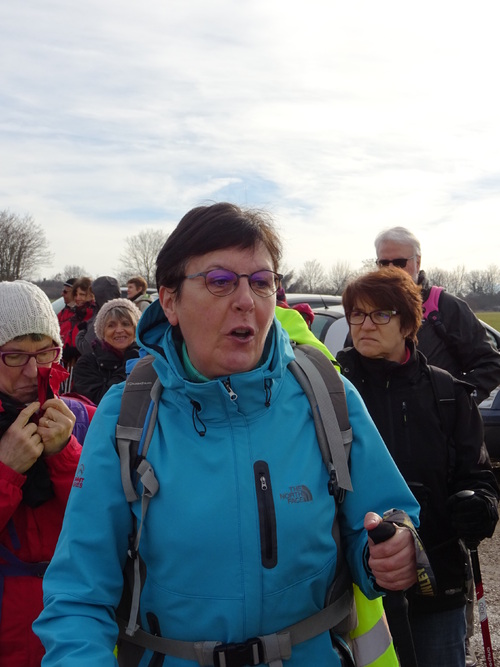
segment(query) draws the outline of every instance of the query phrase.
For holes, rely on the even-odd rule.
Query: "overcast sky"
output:
[[[318,259],[326,268],[342,260],[355,267],[374,255],[373,238],[382,228],[407,225],[422,241],[423,267],[480,269],[500,262],[500,42],[498,1],[424,0],[416,4],[399,0],[359,1],[313,0],[292,3],[279,0],[86,0],[77,3],[66,0],[3,0],[0,5],[0,209],[31,216],[44,228],[55,260],[39,274],[47,278],[69,265],[84,266],[93,277],[117,270],[125,238],[149,227],[171,230],[186,211],[202,203],[225,200],[271,211],[285,241],[285,267],[299,269],[306,260]]]

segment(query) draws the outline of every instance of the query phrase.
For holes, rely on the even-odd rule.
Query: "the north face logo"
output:
[[[280,500],[285,500],[289,503],[294,503],[309,502],[313,500],[312,494],[306,485],[298,485],[296,486],[289,487],[289,491],[284,493],[280,493]]]

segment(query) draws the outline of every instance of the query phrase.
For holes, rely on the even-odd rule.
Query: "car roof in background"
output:
[[[335,304],[326,307],[314,308],[313,310],[315,317],[311,327],[312,331],[321,342],[323,342],[329,350],[335,356],[344,346],[345,340],[349,330],[347,322],[344,315],[344,310],[342,304]]]
[[[325,295],[317,294],[295,293],[286,293],[286,301],[291,306],[301,303],[307,303],[313,308],[327,308],[332,305],[337,305],[342,303],[342,297],[338,295]]]

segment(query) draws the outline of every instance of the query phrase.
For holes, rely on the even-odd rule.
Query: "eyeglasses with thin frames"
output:
[[[205,281],[205,285],[208,291],[215,296],[222,297],[232,294],[237,288],[241,278],[247,278],[251,289],[257,295],[264,298],[269,297],[276,293],[280,286],[283,276],[270,270],[263,270],[257,271],[251,274],[238,274],[232,271],[220,268],[205,272],[201,272],[184,276],[185,279],[194,279],[199,277],[203,277]]]
[[[0,358],[5,365],[9,367],[19,367],[27,365],[32,357],[35,358],[37,364],[42,365],[50,364],[56,360],[60,353],[61,349],[60,346],[39,351],[34,353],[16,352],[0,352]]]
[[[373,324],[378,325],[386,325],[391,321],[392,317],[399,314],[399,312],[395,310],[377,310],[366,313],[360,310],[354,310],[350,313],[346,314],[346,319],[350,325],[362,325],[368,315]]]
[[[416,255],[406,258],[384,259],[377,259],[376,262],[377,266],[382,267],[387,267],[392,264],[394,266],[400,268],[405,268],[408,262],[416,257]]]

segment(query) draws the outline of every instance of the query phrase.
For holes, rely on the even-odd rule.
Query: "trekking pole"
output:
[[[478,544],[468,545],[471,560],[478,608],[478,613],[480,622],[487,667],[494,667],[494,660],[486,606],[478,553]]]
[[[383,601],[388,623],[401,667],[418,667],[408,614],[408,603],[404,591],[386,591]],[[387,540],[395,534],[396,530],[395,524],[389,521],[384,520],[368,532],[369,537],[376,543],[380,543]]]
[[[465,541],[470,554],[474,582],[480,623],[486,662],[487,667],[494,667],[494,663],[493,652],[488,620],[487,611],[479,559],[478,552],[478,546],[479,542]],[[463,490],[456,494],[457,498],[464,499],[474,495],[474,491],[470,490]]]

